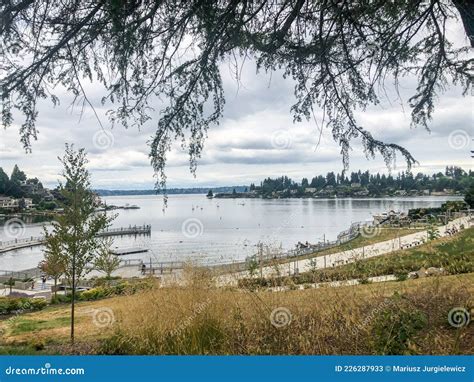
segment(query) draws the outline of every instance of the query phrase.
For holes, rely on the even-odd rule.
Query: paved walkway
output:
[[[313,269],[321,269],[349,263],[359,260],[387,254],[409,246],[414,246],[423,244],[427,239],[427,231],[421,231],[416,233],[362,247],[323,256],[315,257],[311,259],[297,260],[287,263],[279,265],[278,272],[275,266],[267,266],[262,268],[262,274],[264,278],[274,277],[279,273],[280,276],[284,276],[293,275],[297,272],[301,273],[309,271]],[[236,285],[239,279],[250,277],[248,271],[224,275],[217,277],[217,286]],[[450,222],[444,226],[438,227],[438,231],[441,237],[448,235],[447,230],[454,228],[458,229],[462,224],[466,228],[470,226],[470,218],[464,217]]]

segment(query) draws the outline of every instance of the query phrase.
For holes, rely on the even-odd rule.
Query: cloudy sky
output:
[[[332,141],[330,130],[323,131],[320,138],[319,128],[315,121],[293,124],[290,108],[294,101],[292,81],[285,80],[277,73],[271,76],[264,73],[256,74],[254,64],[250,62],[244,68],[241,85],[237,87],[228,67],[222,66],[226,97],[225,114],[220,126],[212,128],[209,132],[195,178],[190,174],[187,154],[176,145],[170,154],[167,167],[168,187],[187,187],[227,185],[242,185],[257,182],[268,176],[288,175],[298,181],[303,177],[311,177],[331,171],[342,171],[342,163],[339,146]],[[62,155],[65,141],[87,149],[94,188],[119,189],[153,189],[154,180],[148,157],[148,141],[154,132],[158,116],[138,130],[134,128],[127,130],[119,126],[111,130],[107,123],[106,112],[100,105],[101,89],[92,83],[86,90],[106,128],[104,133],[91,110],[87,108],[81,116],[80,108],[70,108],[70,97],[63,93],[61,105],[55,108],[46,102],[40,105],[37,125],[40,133],[31,153],[26,155],[19,142],[18,125],[0,132],[0,166],[10,173],[15,163],[31,177],[37,176],[45,185],[55,186],[59,178],[60,166],[57,157]],[[416,86],[416,80],[409,78],[401,84],[401,100],[389,86],[386,99],[381,104],[357,115],[360,123],[378,139],[399,144],[407,148],[420,163],[412,171],[433,172],[443,169],[446,165],[457,165],[466,169],[473,168],[470,155],[474,127],[473,111],[473,96],[462,97],[460,88],[452,86],[439,97],[430,130],[410,129],[410,110],[406,102]],[[367,160],[360,147],[355,144],[350,157],[350,171],[365,170],[388,172],[382,159]],[[460,26],[452,24],[449,31],[458,43],[464,46],[468,43]],[[404,159],[400,158],[395,172],[405,170]]]

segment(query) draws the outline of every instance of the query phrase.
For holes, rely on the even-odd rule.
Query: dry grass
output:
[[[132,299],[120,308],[120,319],[113,337],[107,340],[101,350],[105,353],[132,354],[390,354],[394,353],[423,354],[441,354],[474,353],[472,326],[457,331],[447,325],[447,314],[451,308],[459,306],[473,306],[472,298],[474,275],[467,275],[364,286],[281,292],[256,292],[200,288],[196,285],[185,288],[174,288],[154,290],[142,295],[140,299]],[[282,307],[291,313],[291,323],[277,329],[271,322],[272,311]],[[421,328],[417,327],[417,321],[420,316],[423,323]]]
[[[98,328],[88,313],[81,314],[77,324],[78,344],[74,350],[68,346],[68,324],[51,328],[38,326],[30,332],[15,331],[15,320],[2,323],[10,353],[34,341],[42,341],[47,345],[43,351],[66,353],[74,352],[118,354],[474,354],[474,325],[460,329],[451,328],[447,322],[447,314],[452,307],[473,307],[474,274],[421,279],[395,283],[372,284],[347,287],[276,292],[213,288],[206,274],[188,271],[189,281],[187,287],[158,288],[132,296],[117,297],[94,302],[85,302],[78,305],[79,312],[108,308],[112,309],[116,320],[114,325]],[[21,320],[51,320],[69,316],[67,307],[51,307],[44,311],[21,316]],[[291,315],[291,322],[281,327],[275,327],[271,320],[272,311],[279,308],[287,309]]]

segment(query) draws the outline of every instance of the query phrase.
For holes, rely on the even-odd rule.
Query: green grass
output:
[[[450,274],[457,274],[474,272],[474,228],[469,228],[454,237],[435,240],[418,247],[394,252],[390,254],[363,260],[357,261],[353,263],[339,266],[331,269],[319,270],[304,273],[293,279],[297,283],[301,283],[356,279],[363,279],[376,276],[393,274],[402,276],[412,271],[416,271],[423,267],[427,268],[429,267],[444,268]]]
[[[14,320],[11,326],[11,334],[14,335],[20,334],[28,332],[35,332],[57,328],[67,326],[70,322],[70,317],[58,317],[48,320],[43,320],[45,319],[37,320],[29,318],[18,318]],[[76,319],[79,320],[80,318]]]
[[[34,346],[30,345],[10,345],[8,346],[0,346],[0,355],[35,355],[48,354],[46,353],[40,353]]]

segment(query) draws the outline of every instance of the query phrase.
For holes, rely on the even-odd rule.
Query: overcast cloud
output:
[[[222,66],[226,98],[225,114],[220,126],[210,129],[195,179],[190,173],[187,153],[177,144],[169,154],[167,172],[169,187],[186,187],[249,184],[270,176],[288,175],[296,180],[343,169],[340,149],[327,129],[320,134],[318,125],[313,121],[294,124],[289,110],[294,101],[292,81],[285,80],[278,74],[255,73],[255,64],[247,61],[239,87],[232,77],[227,66]],[[106,109],[100,106],[101,88],[92,83],[86,89],[106,129],[102,131],[90,108],[86,108],[81,117],[80,108],[70,109],[70,97],[63,95],[61,105],[55,108],[47,102],[41,102],[37,124],[40,132],[31,154],[26,154],[20,144],[17,124],[7,130],[0,130],[0,166],[10,173],[15,163],[30,176],[40,178],[47,186],[54,186],[59,178],[60,167],[57,157],[63,154],[65,141],[88,151],[94,188],[125,189],[153,188],[153,172],[149,163],[147,142],[154,133],[158,115],[139,130],[132,128],[127,130],[118,125],[111,131],[105,115]],[[378,139],[406,147],[420,163],[412,171],[434,172],[442,169],[447,165],[457,165],[467,169],[473,169],[471,156],[473,131],[473,96],[462,97],[460,88],[452,87],[439,97],[429,132],[424,129],[410,129],[410,110],[406,102],[416,86],[416,81],[409,77],[401,86],[401,100],[389,85],[386,99],[378,106],[357,114],[360,123]],[[355,143],[350,158],[350,170],[366,170],[388,172],[381,158],[367,160],[360,147]],[[467,41],[459,25],[452,25],[451,30],[460,44],[466,45]],[[405,170],[405,164],[400,157],[395,171]],[[21,124],[21,115],[15,121]],[[316,108],[317,120],[321,116]]]

